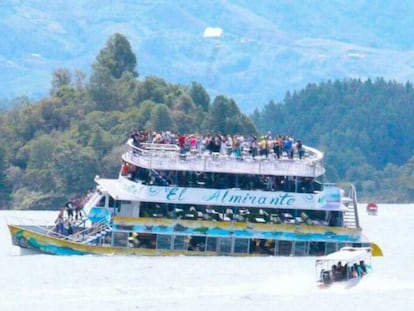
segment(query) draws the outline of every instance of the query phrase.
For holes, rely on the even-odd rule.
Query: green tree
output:
[[[139,76],[137,70],[136,72],[137,61],[136,57],[132,50],[129,42],[126,37],[121,34],[115,33],[107,42],[106,47],[101,50],[97,57],[97,64],[105,68],[109,69],[111,76],[115,79],[120,79],[125,72],[131,73],[135,77]]]
[[[9,205],[11,188],[6,174],[6,154],[5,149],[2,145],[0,140],[0,209],[3,208],[7,207]]]
[[[234,100],[226,98],[225,96],[217,96],[214,100],[210,108],[206,122],[205,127],[208,131],[219,132],[229,134],[234,134],[238,133],[247,135],[250,134],[254,134],[257,132],[252,122],[245,116],[241,113],[239,109]]]
[[[61,68],[54,71],[53,70],[52,77],[51,86],[52,86],[51,90],[51,94],[53,94],[62,87],[65,86],[70,86],[72,82],[72,76],[69,69],[64,68],[66,69]]]
[[[128,104],[125,95],[125,91],[131,90],[131,79],[138,76],[136,69],[137,63],[135,54],[132,52],[131,47],[127,39],[122,35],[117,33],[108,40],[106,45],[100,52],[97,57],[95,62],[92,67],[92,72],[88,87],[89,93],[96,104],[96,108],[103,110],[118,110]]]
[[[210,102],[210,97],[207,92],[201,84],[197,82],[192,82],[189,93],[194,103],[199,107],[205,112],[207,112],[209,108]]]
[[[158,104],[153,107],[153,108],[151,112],[151,116],[148,122],[147,123],[147,128],[155,130],[168,130],[172,128],[173,126],[173,122],[170,116],[171,116],[171,112],[167,105],[163,104]]]
[[[91,148],[82,146],[71,141],[63,140],[56,148],[52,161],[52,167],[53,179],[55,183],[55,189],[60,192],[70,195],[70,194],[83,193],[94,186],[93,181],[94,176],[99,173],[99,163],[95,153]]]
[[[114,80],[111,74],[110,69],[99,64],[95,64],[93,67],[93,71],[90,78],[88,86],[88,90],[91,97],[95,103],[97,109],[102,110],[112,110],[117,108],[116,92]]]

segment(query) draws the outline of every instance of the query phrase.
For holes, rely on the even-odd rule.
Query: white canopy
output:
[[[355,248],[353,247],[345,247],[340,250],[336,252],[330,254],[316,259],[316,264],[320,264],[326,262],[335,262],[341,261],[343,264],[348,263],[353,263],[361,261],[359,260],[364,260],[371,257],[371,253],[372,249],[368,247]]]

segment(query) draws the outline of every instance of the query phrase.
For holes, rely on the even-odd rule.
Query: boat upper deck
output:
[[[157,170],[191,171],[202,172],[214,172],[238,174],[272,175],[277,176],[292,176],[311,177],[315,178],[324,174],[325,170],[321,163],[323,159],[323,153],[313,148],[304,145],[305,154],[302,159],[296,158],[288,158],[285,154],[278,158],[271,153],[266,157],[260,156],[252,157],[247,151],[243,152],[240,157],[216,152],[211,153],[207,151],[200,154],[197,150],[191,150],[183,152],[177,145],[171,144],[141,143],[139,147],[135,146],[130,139],[127,144],[129,148],[127,152],[123,155],[123,160],[140,167]]]

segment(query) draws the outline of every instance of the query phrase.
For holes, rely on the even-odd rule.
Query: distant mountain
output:
[[[222,94],[234,98],[243,111],[250,112],[256,107],[262,107],[271,100],[280,101],[286,92],[304,88],[307,83],[324,81],[331,79],[381,77],[402,82],[409,80],[414,81],[414,20],[409,12],[414,12],[414,2],[408,0],[392,1],[344,0],[316,1],[266,0],[256,1],[234,0],[189,1],[147,0],[143,1],[73,0],[69,1],[5,0],[0,3],[0,98],[11,98],[23,95],[36,99],[48,94],[52,71],[59,68],[80,69],[88,73],[100,49],[104,47],[108,38],[117,31],[127,37],[137,55],[139,76],[156,75],[170,82],[186,84],[196,81],[202,83],[212,96]],[[207,27],[221,28],[223,34],[210,37],[203,35]]]

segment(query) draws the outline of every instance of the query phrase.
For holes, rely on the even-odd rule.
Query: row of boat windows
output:
[[[232,221],[258,223],[287,224],[297,224],[318,225],[339,227],[343,227],[343,212],[337,211],[290,209],[260,208],[252,208],[228,206],[199,205],[189,204],[174,204],[147,202],[140,202],[139,217],[178,219],[204,221]],[[129,201],[118,201],[109,196],[109,202],[108,207],[112,210],[114,215],[123,214],[121,210],[123,203],[129,204]],[[104,196],[96,206],[105,206],[105,200]]]
[[[141,202],[140,211],[140,217],[148,217],[174,219],[182,219],[202,221],[204,220],[213,221],[233,221],[259,223],[288,224],[305,224],[310,225],[343,226],[343,213],[336,211],[305,210],[289,209],[259,208],[238,208],[230,206],[208,206],[183,204],[179,205],[171,204],[159,203]]]
[[[345,246],[361,246],[360,243],[340,243],[307,241],[288,241],[261,239],[231,238],[198,236],[172,235],[156,234],[140,233],[124,231],[114,231],[111,238],[111,242],[114,247],[138,248],[162,250],[170,250],[194,252],[214,252],[218,254],[253,254],[283,256],[318,256],[328,254],[336,251]]]
[[[125,162],[122,167],[121,174],[131,180],[143,182],[143,184],[159,186],[170,186],[207,188],[222,189],[237,188],[243,190],[283,191],[285,192],[308,193],[312,193],[315,191],[321,191],[322,187],[321,183],[310,177],[281,176],[263,175],[236,174],[232,173],[199,172],[164,170],[152,170],[141,168]]]

